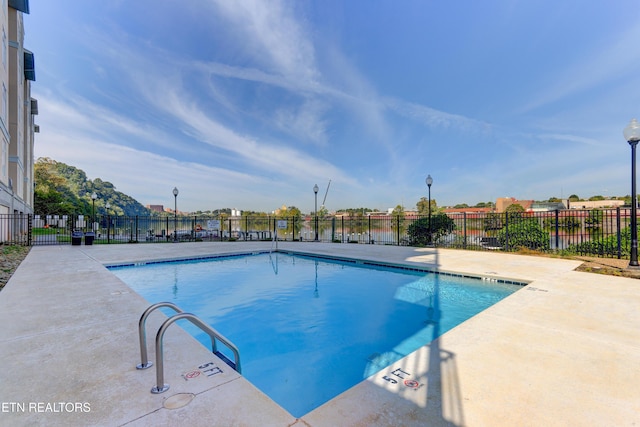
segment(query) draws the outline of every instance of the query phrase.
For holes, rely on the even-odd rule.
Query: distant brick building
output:
[[[511,197],[505,198],[498,198],[496,201],[496,212],[501,213],[505,212],[508,207],[513,204],[517,204],[523,207],[525,211],[530,211],[532,206],[534,202],[533,200],[518,200]]]
[[[147,205],[146,207],[150,210],[156,212],[164,212],[164,206],[162,205]]]
[[[482,213],[488,213],[493,212],[493,207],[467,207],[465,208],[444,208],[443,211],[448,214],[456,214],[471,213],[475,214]]]

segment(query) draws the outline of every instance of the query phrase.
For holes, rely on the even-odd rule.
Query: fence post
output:
[[[463,238],[463,248],[466,249],[467,247],[467,214],[465,211],[463,214],[463,231],[464,229]]]
[[[617,239],[617,258],[621,260],[621,224],[620,207],[616,207],[616,217]]]
[[[555,211],[555,246],[557,252],[559,248],[559,211],[557,208]]]
[[[509,251],[509,230],[508,225],[509,227],[509,213],[505,211],[504,216],[505,214],[505,250],[508,251]]]
[[[32,232],[33,216],[32,214],[28,214],[27,223],[27,246],[31,246],[32,244]]]

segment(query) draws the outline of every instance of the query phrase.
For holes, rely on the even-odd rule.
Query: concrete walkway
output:
[[[149,393],[156,382],[155,367],[141,372],[134,367],[140,362],[137,326],[142,311],[150,305],[106,269],[107,264],[265,250],[272,246],[264,242],[200,243],[34,247],[0,294],[0,426],[116,426],[120,425],[259,426],[611,426],[640,425],[640,281],[573,271],[581,262],[496,253],[369,245],[279,242],[279,249],[421,266],[437,270],[530,282],[528,286],[299,419],[295,419],[176,325],[165,334],[165,381],[172,387],[164,394]],[[155,312],[148,320],[150,360],[154,361],[153,337],[165,315]]]

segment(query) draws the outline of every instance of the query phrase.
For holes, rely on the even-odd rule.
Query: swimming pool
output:
[[[132,267],[112,267],[111,271],[150,302],[171,301],[186,311],[194,313],[232,341],[241,351],[243,376],[296,417],[300,417],[380,370],[414,351],[520,288],[517,284],[460,277],[405,268],[366,264],[361,261],[328,259],[277,252],[272,254],[262,254],[173,262],[149,263]],[[209,337],[185,321],[179,324],[208,347]]]

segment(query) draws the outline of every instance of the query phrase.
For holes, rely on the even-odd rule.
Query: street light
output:
[[[430,193],[431,186],[433,183],[433,179],[429,173],[425,181],[428,187],[428,219],[429,239],[429,243],[431,243],[431,207],[430,198],[431,200]]]
[[[637,210],[636,187],[636,147],[640,139],[640,124],[634,117],[624,129],[623,134],[625,138],[631,147],[632,158],[631,177],[632,181],[631,186],[631,250],[629,267],[639,267],[638,259],[637,224]]]
[[[174,242],[177,242],[177,197],[179,193],[179,190],[175,186],[173,190],[174,200]]]
[[[97,198],[98,197],[96,193],[94,191],[91,195],[92,203],[92,223],[91,228],[92,226],[92,231],[94,231],[95,215],[95,201]]]
[[[318,222],[317,203],[317,195],[319,188],[316,183],[313,188],[315,196],[315,208],[314,212],[315,216],[315,241],[318,241]]]

